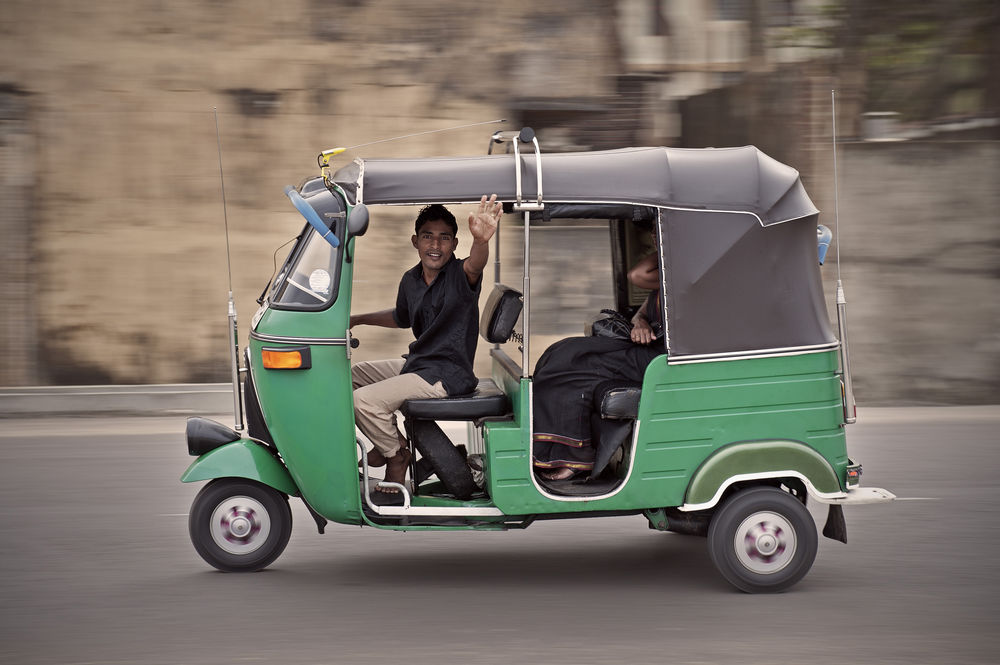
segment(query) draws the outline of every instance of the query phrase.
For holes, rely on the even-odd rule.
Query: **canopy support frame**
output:
[[[537,197],[534,203],[524,202],[522,194],[522,164],[519,145],[524,139],[524,129],[520,135],[513,140],[515,173],[515,201],[512,208],[516,211],[539,211],[544,210],[542,179],[542,170],[540,149],[537,137],[532,134],[530,140],[534,148],[536,171]]]

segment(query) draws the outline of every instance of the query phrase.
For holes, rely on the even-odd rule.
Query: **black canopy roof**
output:
[[[637,220],[657,211],[671,362],[707,358],[794,352],[837,345],[829,323],[819,270],[816,239],[818,213],[794,169],[773,159],[752,146],[714,149],[687,149],[648,147],[581,153],[557,153],[541,155],[543,195],[547,216],[587,217],[604,207],[608,218],[629,219],[621,210],[632,207]],[[355,204],[471,203],[494,191],[503,202],[516,200],[514,154],[476,157],[405,159],[359,159],[337,171],[332,178]],[[534,153],[522,154],[522,199],[532,203],[538,195]]]
[[[765,226],[805,217],[818,212],[800,183],[798,171],[771,158],[752,146],[729,148],[692,149],[647,147],[591,152],[542,154],[542,192],[545,203],[615,203],[749,212]],[[502,201],[513,201],[516,197],[514,154],[492,156],[398,159],[359,159],[337,171],[331,179],[345,190],[354,203],[381,204],[459,203],[477,201],[482,194],[495,192]],[[532,202],[537,196],[535,154],[522,152],[522,198]]]

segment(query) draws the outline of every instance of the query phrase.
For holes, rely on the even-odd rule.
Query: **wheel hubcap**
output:
[[[269,515],[261,503],[251,497],[243,496],[237,496],[228,498],[218,505],[211,517],[211,534],[214,541],[219,547],[230,554],[241,555],[249,554],[261,547],[269,535],[271,526]]]
[[[797,542],[795,531],[790,522],[783,516],[773,512],[764,512],[753,513],[738,526],[734,539],[734,546],[737,557],[741,564],[750,571],[761,574],[773,574],[785,568],[792,560],[795,554]]]

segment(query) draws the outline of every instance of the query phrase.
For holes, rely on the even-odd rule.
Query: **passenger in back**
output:
[[[595,452],[590,420],[594,410],[594,390],[600,384],[613,379],[641,385],[646,367],[655,357],[664,353],[662,345],[655,342],[662,337],[662,306],[659,287],[658,259],[655,252],[639,261],[629,272],[629,280],[638,287],[654,288],[632,319],[632,327],[628,338],[592,337],[571,337],[555,343],[546,350],[537,362],[533,378],[533,423],[532,452],[534,468],[541,477],[550,481],[565,481],[590,472],[594,468]]]

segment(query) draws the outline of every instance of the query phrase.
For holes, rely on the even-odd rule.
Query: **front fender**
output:
[[[814,449],[797,441],[783,440],[770,440],[729,444],[715,452],[696,471],[688,487],[682,510],[700,510],[710,508],[718,502],[727,488],[734,483],[775,478],[796,478],[803,481],[809,493],[820,499],[830,499],[844,496],[837,474],[828,461]]]
[[[194,460],[181,477],[181,482],[191,482],[226,477],[239,477],[258,481],[288,495],[298,495],[299,491],[288,471],[278,458],[263,445],[248,439],[241,439],[219,447],[204,454]]]

